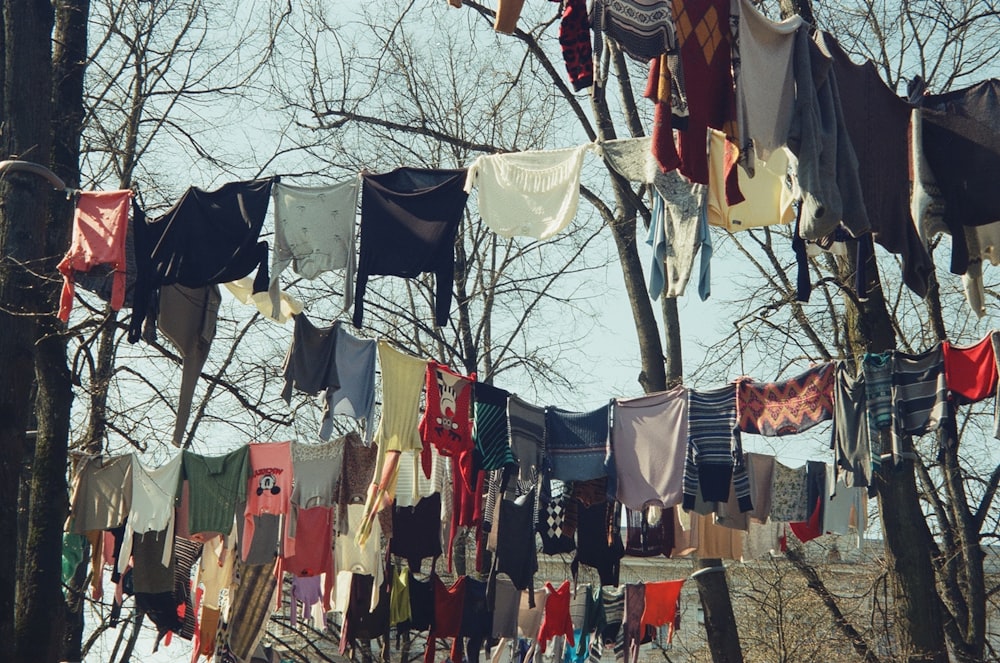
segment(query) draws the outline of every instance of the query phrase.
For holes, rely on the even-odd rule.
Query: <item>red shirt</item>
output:
[[[568,580],[562,583],[558,589],[554,589],[551,583],[546,582],[546,588],[549,593],[545,603],[544,614],[537,640],[541,652],[545,653],[547,641],[557,635],[564,635],[570,646],[575,646],[574,628],[570,614],[570,585]]]
[[[996,391],[998,376],[997,363],[991,333],[974,345],[967,347],[958,347],[944,340],[943,345],[946,385],[959,404],[974,403],[994,395]]]
[[[126,284],[126,236],[128,224],[128,211],[132,198],[132,191],[128,190],[102,192],[80,192],[73,222],[73,234],[70,248],[57,267],[64,277],[64,283],[60,301],[59,318],[64,322],[68,321],[74,295],[74,271],[88,271],[98,264],[110,264],[114,269],[111,305],[114,310],[120,309],[124,303]]]

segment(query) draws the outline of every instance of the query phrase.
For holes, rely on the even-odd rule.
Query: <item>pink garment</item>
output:
[[[297,625],[299,609],[301,603],[302,617],[307,620],[310,615],[312,606],[324,598],[319,576],[311,576],[309,577],[297,577],[292,580],[292,597],[290,603],[290,622],[293,627]],[[324,631],[326,627],[325,616],[321,611],[319,617],[320,621],[318,628]]]
[[[58,267],[64,278],[58,317],[64,322],[68,321],[75,291],[74,271],[86,272],[98,264],[110,264],[114,269],[111,305],[113,310],[119,310],[124,305],[126,282],[126,236],[128,224],[128,211],[132,198],[132,190],[120,190],[104,192],[80,192],[73,223],[73,235],[70,248]]]
[[[251,475],[246,493],[247,501],[244,517],[244,534],[242,544],[242,558],[246,560],[254,533],[254,517],[266,514],[287,516],[283,519],[283,552],[286,557],[295,554],[294,540],[288,533],[287,517],[290,513],[290,501],[293,484],[293,464],[290,441],[283,442],[253,443],[249,444],[249,454],[251,469]]]

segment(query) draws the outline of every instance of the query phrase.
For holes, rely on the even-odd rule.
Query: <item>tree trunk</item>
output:
[[[72,386],[66,359],[67,345],[65,326],[57,317],[61,287],[58,279],[46,281],[38,297],[47,304],[38,321],[38,339],[35,358],[35,375],[38,388],[36,411],[38,430],[32,474],[28,537],[22,553],[28,570],[23,579],[28,589],[18,592],[15,644],[16,659],[26,661],[57,661],[61,658],[65,606],[61,588],[62,529],[67,513],[67,462]],[[83,76],[87,53],[86,29],[89,3],[59,0],[54,38],[53,69],[50,81],[53,104],[53,149],[51,161],[54,172],[73,188],[79,186],[79,147],[83,116]],[[73,204],[63,199],[51,205],[41,271],[45,274],[57,274],[56,265],[69,246],[72,224]]]
[[[0,463],[0,530],[7,533],[0,545],[0,559],[4,560],[0,576],[0,642],[13,645],[17,583],[15,561],[18,557],[17,539],[9,534],[17,531],[17,496],[21,463],[25,453],[25,428],[29,420],[36,328],[35,314],[39,305],[39,259],[44,253],[45,225],[50,184],[33,175],[9,173],[0,182],[0,363],[4,368],[4,379],[0,381],[0,447],[3,459]],[[3,4],[4,51],[3,56],[4,79],[2,117],[4,124],[0,139],[0,154],[7,158],[19,158],[48,163],[51,150],[50,125],[52,7],[48,0],[13,2],[9,0]]]
[[[743,659],[735,618],[732,607],[725,570],[721,559],[698,559],[696,565],[698,569],[693,575],[697,585],[703,610],[707,640],[713,663],[742,663]]]

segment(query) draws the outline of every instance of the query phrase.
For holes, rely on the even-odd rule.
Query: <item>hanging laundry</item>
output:
[[[300,605],[301,603],[301,619],[309,619],[312,608],[321,602],[322,596],[321,579],[317,576],[310,576],[293,578],[290,602],[290,613],[289,624],[294,628],[298,624]],[[323,611],[321,610],[316,613],[321,617],[315,627],[322,631],[326,629],[326,623]]]
[[[736,107],[731,62],[730,0],[673,0],[672,5],[675,30],[684,75],[689,114],[687,127],[680,132],[679,151],[681,160],[680,172],[693,182],[708,184],[707,141],[707,129],[711,127],[725,132],[727,136],[735,136]]]
[[[252,181],[229,183],[212,192],[191,187],[169,211],[151,222],[143,214],[134,218],[137,268],[133,313],[128,338],[130,343],[138,342],[144,323],[156,321],[160,287],[175,284],[191,288],[198,288],[239,279],[258,269],[254,284],[255,292],[264,292],[268,286],[267,243],[258,241],[270,199],[272,178]]]
[[[468,194],[461,189],[468,173],[464,170],[439,170],[402,167],[384,174],[362,173],[360,253],[355,291],[353,323],[358,329],[363,325],[364,297],[370,275],[387,275],[412,278],[431,271],[435,276],[435,325],[444,326],[449,321],[454,275],[454,243]]]
[[[544,615],[537,636],[540,652],[544,654],[549,640],[556,636],[564,636],[570,646],[575,646],[574,630],[569,611],[571,597],[570,592],[570,584],[567,579],[557,589],[549,582],[544,583],[547,594],[544,609]]]
[[[246,505],[243,517],[243,532],[241,552],[243,560],[247,560],[255,532],[255,518],[266,515],[277,517],[281,517],[281,526],[275,540],[266,542],[269,548],[280,543],[283,556],[291,556],[295,550],[293,534],[289,529],[287,520],[291,510],[291,495],[293,487],[293,463],[289,441],[282,442],[253,443],[249,445],[249,457],[251,474],[246,489]]]
[[[786,522],[800,522],[807,520],[807,488],[806,465],[798,468],[790,468],[779,462],[775,462],[774,470],[772,502],[770,518],[775,521]]]
[[[279,290],[276,295],[278,298],[277,309],[272,303],[268,293],[253,293],[253,278],[245,277],[234,281],[223,284],[236,300],[242,304],[255,306],[258,312],[269,319],[280,324],[284,324],[294,316],[302,312],[304,307],[302,303],[287,293]]]
[[[342,472],[345,449],[348,444],[360,445],[360,438],[355,432],[320,444],[310,444],[291,441],[294,483],[291,494],[291,504],[306,509],[321,506],[333,506],[336,502],[337,490]]]
[[[645,583],[645,597],[644,607],[641,618],[642,627],[668,625],[668,634],[667,641],[671,643],[673,635],[680,625],[680,594],[685,580],[674,580]]]
[[[736,104],[739,140],[738,145],[743,167],[751,177],[755,176],[756,160],[768,162],[772,154],[786,144],[795,101],[795,83],[792,59],[796,33],[804,21],[796,14],[776,23],[766,17],[748,0],[740,0],[732,5],[738,12],[736,48],[733,65],[735,80]]]
[[[753,177],[748,176],[744,169],[737,169],[739,188],[744,198],[743,202],[729,206],[726,197],[726,173],[730,171],[739,154],[735,146],[728,142],[720,131],[709,130],[709,185],[707,190],[708,220],[709,225],[722,227],[731,232],[765,226],[791,223],[795,215],[793,206],[795,195],[788,182],[788,154],[784,148],[775,149],[764,162],[751,153],[750,158],[755,164]]]
[[[406,451],[421,451],[422,447],[418,426],[420,396],[422,391],[427,362],[394,349],[387,341],[378,340],[378,354],[382,372],[383,398],[381,418],[374,437],[378,450],[377,461],[366,503],[364,524],[359,531],[359,544],[364,544],[372,520],[386,505],[391,503],[394,494],[400,453]]]
[[[854,237],[859,237],[871,230],[859,179],[857,158],[845,125],[837,81],[830,54],[825,51],[825,44],[818,44],[810,38],[807,27],[803,25],[796,31],[794,61],[796,101],[789,133],[788,146],[797,159],[797,175],[802,194],[802,205],[799,235],[805,240],[819,240],[831,234],[841,225]]]
[[[608,481],[603,479],[574,483],[573,497],[576,502],[577,524],[577,553],[571,565],[572,577],[576,579],[580,563],[597,570],[602,585],[618,585],[620,570],[620,560],[625,552],[620,533],[620,512],[614,501],[608,500]]]
[[[606,141],[598,144],[598,150],[610,167],[628,180],[652,186],[654,193],[654,207],[646,243],[653,248],[653,257],[650,268],[649,291],[655,301],[666,289],[666,296],[676,296],[683,293],[698,251],[702,248],[700,273],[704,276],[710,267],[711,250],[706,228],[702,229],[700,215],[705,194],[704,187],[692,184],[676,173],[661,172],[651,150],[653,138],[643,138]]]
[[[58,318],[67,323],[73,302],[76,271],[86,272],[98,265],[107,263],[113,271],[111,306],[112,310],[118,310],[125,304],[126,278],[126,235],[128,227],[128,213],[133,195],[131,190],[102,192],[80,192],[77,197],[70,248],[57,266],[64,279]]]
[[[478,663],[483,647],[490,635],[492,629],[493,613],[492,597],[487,596],[487,583],[468,576],[465,585],[465,593],[462,608],[462,618],[459,630],[460,638],[465,638],[465,659],[470,663]]]
[[[890,428],[892,421],[892,395],[893,373],[892,352],[865,353],[862,359],[862,369],[866,390],[867,409],[871,443],[875,445],[878,431]],[[873,459],[876,450],[873,445]]]
[[[921,435],[935,431],[945,426],[952,416],[948,395],[944,364],[944,352],[940,343],[920,354],[911,354],[898,351],[893,352],[893,379],[892,396],[893,400],[892,455],[895,460],[914,457],[909,438],[913,435]]]
[[[491,634],[493,638],[516,638],[518,634],[518,614],[522,599],[523,591],[515,588],[509,578],[501,576],[497,580],[494,591],[493,620]]]
[[[669,507],[681,502],[683,489],[684,458],[688,427],[688,392],[682,385],[670,390],[633,399],[615,399],[612,404],[611,452],[617,484],[609,487],[609,494],[615,495],[618,501],[634,510],[641,510],[648,504],[657,504],[662,507]]]
[[[436,650],[436,638],[443,637],[458,638],[460,633],[465,595],[467,576],[459,576],[451,587],[447,587],[435,573],[430,580],[433,585],[434,607],[434,621],[429,632],[424,657],[424,663],[434,663]],[[456,652],[456,645],[452,645],[452,652]]]
[[[554,555],[572,552],[576,548],[574,539],[576,523],[575,505],[572,500],[567,485],[562,482],[543,479],[540,494],[540,504],[537,528],[542,544],[542,553],[546,555]]]
[[[195,584],[203,587],[200,615],[198,621],[198,632],[196,636],[196,656],[211,657],[215,651],[215,641],[221,615],[221,599],[223,589],[229,590],[234,568],[235,550],[230,544],[235,544],[235,536],[228,541],[225,537],[219,537],[204,544]]]
[[[751,523],[755,521],[760,523],[767,522],[771,515],[771,507],[774,489],[774,476],[776,461],[775,457],[771,455],[754,453],[746,453],[745,464],[747,469],[751,491],[751,496],[754,508],[745,514],[749,518]]]
[[[190,288],[180,285],[166,285],[160,289],[159,302],[159,324],[161,332],[176,348],[182,359],[182,376],[177,408],[177,415],[171,443],[176,447],[182,447],[197,381],[206,362],[216,331],[216,324],[221,298],[218,286],[214,285],[198,288]]]
[[[805,432],[816,425],[833,417],[833,391],[835,375],[834,363],[828,362],[808,369],[797,376],[780,382],[756,382],[746,378],[739,380],[737,390],[739,418],[739,428],[742,432],[769,436],[778,436]]]
[[[917,232],[909,208],[909,155],[908,136],[911,108],[884,83],[875,64],[867,59],[863,65],[855,64],[832,35],[822,31],[817,37],[831,56],[841,99],[845,126],[856,154],[862,194],[875,241],[887,250],[901,256],[903,280],[914,293],[921,297],[926,295],[929,275],[933,267],[926,247]]]
[[[674,544],[674,538],[672,509],[662,509],[658,507],[649,507],[640,511],[625,507],[625,525],[626,531],[624,552],[626,556],[641,557],[651,557],[661,555],[669,556]],[[654,513],[656,518],[651,517]]]
[[[822,527],[824,533],[843,535],[850,533],[852,525],[852,517],[866,510],[866,490],[860,486],[851,487],[845,484],[843,475],[838,477],[835,466],[827,464],[826,469],[826,501],[824,505]],[[855,518],[853,524],[858,525]],[[860,531],[863,535],[863,526]]]
[[[533,151],[479,156],[469,169],[465,185],[465,192],[471,192],[474,185],[477,189],[479,213],[484,223],[493,231],[503,237],[526,236],[541,240],[549,239],[565,229],[574,218],[578,207],[581,169],[584,155],[593,148],[591,143],[579,147],[547,151]]]
[[[545,412],[546,430],[546,455],[552,478],[562,481],[579,481],[600,478],[607,475],[606,463],[609,457],[609,426],[610,404],[588,412],[573,412],[554,407],[548,407]]]
[[[132,458],[131,505],[125,527],[124,536],[117,566],[118,573],[125,573],[131,552],[134,538],[136,534],[157,533],[157,538],[164,541],[160,566],[169,567],[173,549],[174,531],[175,501],[179,492],[182,464],[182,456],[178,454],[158,468],[149,468],[143,465],[134,454]]]
[[[730,384],[720,388],[705,391],[693,390],[688,391],[688,433],[686,457],[683,479],[683,506],[686,511],[694,509],[698,489],[706,502],[728,501],[730,482],[735,486],[741,512],[751,510],[753,506],[750,496],[749,482],[743,462],[743,454],[737,420],[737,384]]]
[[[176,633],[185,640],[192,640],[195,630],[195,617],[191,594],[190,578],[193,567],[201,553],[201,545],[180,538],[176,543],[174,553],[175,562],[172,566],[167,590],[160,592],[147,592],[136,590],[135,595],[136,609],[142,611],[156,627],[157,635],[153,650],[155,652],[161,640],[170,633]]]
[[[516,25],[522,11],[525,0],[498,0],[496,10],[496,14],[494,24],[494,31],[504,34],[513,34],[516,29]],[[449,0],[449,4],[454,7],[460,7],[462,0]]]
[[[507,404],[510,393],[487,383],[477,382],[474,388],[474,406],[473,437],[475,448],[475,465],[485,471],[499,470],[508,464],[513,464],[515,460],[509,445],[507,414]]]
[[[851,377],[847,364],[841,361],[837,363],[834,400],[833,433],[830,447],[835,450],[834,482],[838,475],[846,487],[866,487],[872,484],[872,457],[867,416],[867,401],[865,377],[863,372],[856,377]]]
[[[132,490],[133,454],[128,454],[114,457],[92,456],[85,458],[78,467],[70,500],[70,514],[68,520],[68,532],[76,534],[82,534],[89,531],[113,529],[123,524],[131,508]]]
[[[409,631],[429,631],[434,625],[434,577],[423,581],[411,576],[410,581],[410,609],[411,615],[409,625]]]
[[[434,446],[441,455],[458,458],[468,454],[468,463],[458,463],[466,468],[462,475],[467,484],[472,483],[472,396],[475,373],[468,377],[451,371],[448,367],[431,359],[427,364],[426,375],[425,408],[418,427],[423,445],[421,456],[425,476],[429,477],[431,460],[430,445]]]
[[[661,292],[666,297],[677,297],[683,295],[694,267],[695,258],[701,246],[702,232],[700,214],[706,188],[699,184],[691,185],[674,171],[663,176],[671,180],[669,196],[664,196],[655,190],[651,225],[646,243],[654,248],[654,264],[651,269],[649,289],[652,297],[656,300]],[[704,252],[702,269],[706,260],[710,259],[710,254]]]
[[[491,577],[495,583],[496,573],[506,573],[518,589],[530,588],[533,576],[538,567],[535,545],[535,533],[538,516],[540,477],[544,455],[545,409],[527,402],[512,394],[508,401],[508,417],[510,429],[510,443],[517,465],[505,470],[501,487],[502,497],[499,502],[499,517],[496,553]]]
[[[652,138],[648,137],[638,138],[620,139],[598,142],[595,148],[608,165],[616,172],[630,181],[648,185],[660,191],[665,196],[669,196],[671,192],[671,179],[664,177],[652,153]]]
[[[306,577],[318,577],[325,574],[326,582],[321,594],[324,605],[329,606],[335,571],[333,560],[333,509],[328,506],[316,506],[309,508],[297,508],[294,515],[296,530],[295,534],[296,544],[294,554],[282,556],[280,563],[280,570],[299,578]]]
[[[229,603],[228,612],[221,621],[217,638],[216,660],[249,660],[263,636],[273,608],[276,583],[274,572],[275,562],[257,565],[246,564],[237,558],[233,574],[233,582],[229,589]]]
[[[366,443],[370,444],[373,436],[374,426],[372,419],[375,399],[376,346],[375,340],[355,338],[341,325],[335,325],[335,355],[336,369],[341,385],[335,389],[326,391],[326,404],[320,431],[320,438],[328,441],[333,431],[333,416],[338,415],[345,415],[355,419],[364,427]]]
[[[563,7],[559,31],[559,41],[570,81],[575,91],[579,91],[594,86],[594,56],[591,44],[590,26],[586,0],[561,0]]]
[[[675,62],[680,74],[680,59],[676,56],[664,55],[651,59],[646,86],[642,95],[654,103],[653,127],[651,133],[651,153],[662,172],[672,171],[680,165],[680,160],[674,140],[673,128],[674,120],[672,113],[679,105],[683,114],[683,123],[678,123],[677,129],[681,129],[687,127],[687,110],[686,97],[681,96],[681,86],[669,64]]]
[[[997,391],[997,380],[998,376],[997,361],[992,340],[994,331],[972,346],[961,347],[947,341],[942,342],[946,383],[956,405],[975,403],[995,395]]]
[[[1000,90],[1000,79],[990,79],[966,88],[937,95],[926,95],[920,100],[922,123],[921,148],[944,203],[943,222],[953,236],[951,272],[958,274],[966,272],[967,262],[973,258],[963,246],[963,226],[978,226],[992,223],[1000,219],[1000,206],[988,192],[1000,169],[1000,121],[996,117],[999,111],[997,95]]]
[[[205,456],[186,450],[182,451],[183,477],[189,489],[188,508],[188,530],[194,540],[203,541],[215,535],[227,535],[232,531],[237,505],[245,502],[247,485],[250,476],[249,447],[244,445],[230,453],[219,456]]]
[[[391,584],[375,579],[369,575],[341,573],[344,578],[344,584],[349,587],[349,598],[342,609],[344,616],[340,636],[340,652],[343,656],[349,643],[356,650],[360,643],[367,643],[376,638],[389,638],[389,609]]]
[[[639,652],[641,643],[650,641],[651,637],[647,636],[646,629],[642,621],[642,616],[645,609],[645,586],[642,582],[626,584],[624,588],[623,651],[625,663],[639,663]]]
[[[269,289],[269,297],[276,317],[280,306],[279,293],[280,274],[289,266],[303,278],[313,280],[323,273],[335,270],[345,270],[344,291],[344,311],[348,310],[353,302],[354,274],[356,270],[355,241],[355,220],[358,202],[359,178],[355,176],[349,180],[328,186],[302,187],[276,182],[273,188],[275,233]]]
[[[675,38],[673,30],[671,0],[596,0],[591,7],[590,17],[594,33],[594,47],[595,59],[600,60],[604,36],[611,38],[618,43],[622,51],[637,61],[645,63],[675,48]]]
[[[392,537],[389,543],[389,549],[392,554],[407,561],[411,570],[415,573],[420,571],[422,560],[429,557],[435,559],[442,554],[441,535],[441,493],[435,493],[421,499],[412,506],[394,506],[392,510]]]
[[[315,327],[303,312],[294,317],[293,338],[283,361],[282,370],[284,385],[281,395],[286,403],[290,403],[293,389],[311,396],[315,396],[325,390],[337,390],[340,384],[335,357],[337,336],[336,329],[339,323],[325,327]],[[324,410],[324,418],[331,416]]]
[[[389,608],[389,622],[391,626],[407,625],[411,618],[410,593],[410,569],[405,566],[394,566],[391,576],[391,588]]]
[[[381,586],[385,577],[385,559],[380,548],[382,532],[379,518],[372,520],[370,535],[361,543],[357,543],[357,533],[363,524],[365,516],[365,506],[357,503],[346,506],[346,516],[337,523],[339,531],[334,540],[334,567],[337,571],[336,582],[337,597],[335,602],[339,609],[355,601],[354,588],[352,584],[351,576],[363,575],[374,578],[375,586]],[[379,592],[365,595],[369,612],[374,611],[380,600]]]

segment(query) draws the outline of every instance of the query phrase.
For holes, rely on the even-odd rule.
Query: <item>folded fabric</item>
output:
[[[541,240],[549,239],[566,228],[576,215],[579,198],[580,175],[584,154],[592,149],[592,144],[577,147],[547,151],[534,151],[482,156],[476,159],[468,171],[464,189],[470,193],[474,185],[477,189],[479,211],[483,221],[494,232],[504,237],[526,236]]]
[[[105,192],[81,192],[78,197],[73,222],[73,230],[70,248],[57,267],[64,279],[60,302],[59,317],[64,323],[68,321],[74,298],[75,271],[85,272],[100,264],[109,264],[114,271],[111,304],[112,310],[119,310],[125,302],[126,278],[126,237],[128,226],[128,212],[133,196],[131,189]]]
[[[345,269],[344,310],[348,310],[353,302],[354,275],[356,268],[355,243],[355,224],[360,180],[355,176],[349,180],[328,186],[300,187],[278,182],[273,186],[275,232],[269,292],[272,307],[279,308],[279,276],[290,265],[297,274],[311,280],[328,271]]]
[[[254,293],[253,288],[253,280],[249,276],[223,284],[238,302],[243,304],[255,306],[259,313],[268,319],[283,325],[295,315],[301,313],[304,307],[302,303],[284,291],[278,290],[276,294],[278,299],[277,309],[273,304],[269,294],[260,292]]]

